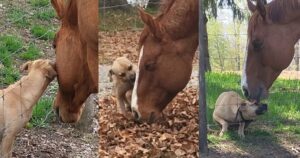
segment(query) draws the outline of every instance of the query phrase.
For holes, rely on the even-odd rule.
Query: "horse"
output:
[[[153,18],[150,14],[146,13],[141,9],[138,10],[142,21],[144,22],[145,26],[140,36],[138,49],[139,53],[138,68],[136,75],[136,79],[133,90],[131,108],[133,117],[138,121],[153,122],[160,118],[161,118],[163,110],[172,100],[187,84],[190,78],[192,70],[192,63],[198,44],[198,21],[199,17],[198,7],[199,5],[198,0],[166,0],[162,2],[160,12],[156,18]]]
[[[61,121],[68,123],[73,123],[78,121],[81,116],[85,101],[91,93],[97,93],[98,89],[98,46],[98,0],[91,0],[87,1],[77,0],[51,0],[51,3],[54,8],[61,23],[60,28],[56,34],[53,43],[53,47],[55,48],[56,60],[56,68],[58,75],[57,79],[58,79],[59,88],[56,97],[55,97],[53,106],[59,116]]]
[[[241,82],[241,87],[245,97],[246,97],[250,100],[254,100],[258,102],[262,99],[266,99],[268,96],[270,87],[283,70],[288,67],[292,60],[295,52],[294,47],[297,42],[300,38],[300,0],[275,0],[266,5],[265,6],[261,0],[257,0],[257,4],[256,6],[249,0],[248,1],[248,7],[252,14],[249,20],[248,27],[248,38],[245,62]]]

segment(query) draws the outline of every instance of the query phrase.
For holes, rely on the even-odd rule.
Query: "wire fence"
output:
[[[31,29],[29,27],[19,28],[15,24],[25,19],[34,19],[37,13],[41,13],[47,9],[51,8],[51,4],[36,6],[32,9],[24,14],[16,18],[11,19],[8,14],[14,14],[10,12],[13,8],[15,10],[22,11],[26,8],[24,4],[29,8],[29,1],[22,2],[18,4],[16,1],[11,1],[9,2],[1,2],[0,8],[3,13],[0,19],[1,22],[5,22],[0,27],[1,36],[5,35],[16,34],[21,38],[23,44],[13,51],[8,49],[6,56],[2,57],[0,60],[0,69],[5,69],[8,65],[5,64],[5,60],[9,59],[13,61],[12,65],[13,69],[10,71],[17,71],[17,65],[20,65],[27,60],[19,59],[17,55],[25,51],[31,45],[40,45],[41,47],[45,46],[39,43],[45,41],[45,37],[57,30],[51,27],[47,27],[47,31],[40,33],[37,35],[33,35],[29,33]],[[0,127],[0,133],[4,133],[11,125],[23,120],[24,116],[32,113],[32,108],[27,109],[24,105],[26,98],[22,98],[24,93],[27,92],[23,89],[23,85],[27,82],[27,78],[24,78],[19,81],[13,84],[14,80],[10,80],[10,83],[4,82],[2,79],[0,85],[2,87],[6,87],[10,84],[12,85],[7,88],[5,88],[0,91],[0,95],[1,113],[0,115],[3,122]],[[17,116],[13,116],[17,119],[13,120],[9,119],[10,117],[5,113],[7,106],[10,106],[7,101],[13,99],[6,96],[13,94],[19,96],[19,98],[13,98],[19,100],[15,103],[19,106],[16,110],[21,110]],[[50,116],[53,112],[53,110],[49,110],[44,117],[44,119],[40,121],[40,124],[36,124],[34,128],[41,126],[48,120]],[[14,39],[8,41],[6,45],[3,45],[3,47],[9,47],[13,45]],[[0,78],[7,78],[7,71],[1,70],[2,72]],[[32,20],[30,25],[35,25],[36,20]],[[4,53],[2,49],[0,53]],[[5,157],[8,155],[0,155]],[[16,80],[20,77],[13,79]]]

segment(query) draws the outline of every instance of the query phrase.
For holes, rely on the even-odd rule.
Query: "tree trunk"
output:
[[[204,14],[205,19],[203,20],[205,20],[204,23],[204,28],[205,26],[204,31],[204,38],[205,42],[204,40],[206,47],[205,47],[207,50],[205,52],[204,57],[205,55],[205,72],[211,71],[210,58],[208,50],[208,36],[207,29],[207,24],[208,20],[206,14]]]
[[[93,131],[93,121],[98,113],[97,112],[97,104],[96,102],[98,101],[97,96],[97,94],[91,94],[87,100],[86,100],[84,109],[81,117],[79,121],[75,124],[75,128],[76,128],[84,132],[89,133]]]
[[[158,9],[160,1],[161,0],[149,0],[147,7],[148,8],[154,9]]]

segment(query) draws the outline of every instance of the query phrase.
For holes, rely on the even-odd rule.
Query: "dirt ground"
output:
[[[15,149],[13,153],[13,157],[20,158],[96,158],[97,156],[98,145],[98,140],[97,133],[84,133],[80,131],[69,125],[53,124],[49,127],[45,128],[41,128],[25,129],[21,132],[17,138],[15,145]]]

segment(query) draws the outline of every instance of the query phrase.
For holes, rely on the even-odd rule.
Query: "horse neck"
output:
[[[198,33],[198,16],[199,18],[198,9],[198,2],[195,0],[187,0],[183,1],[181,0],[176,0],[167,12],[162,15],[161,16],[159,21],[165,31],[175,40],[188,37]]]

